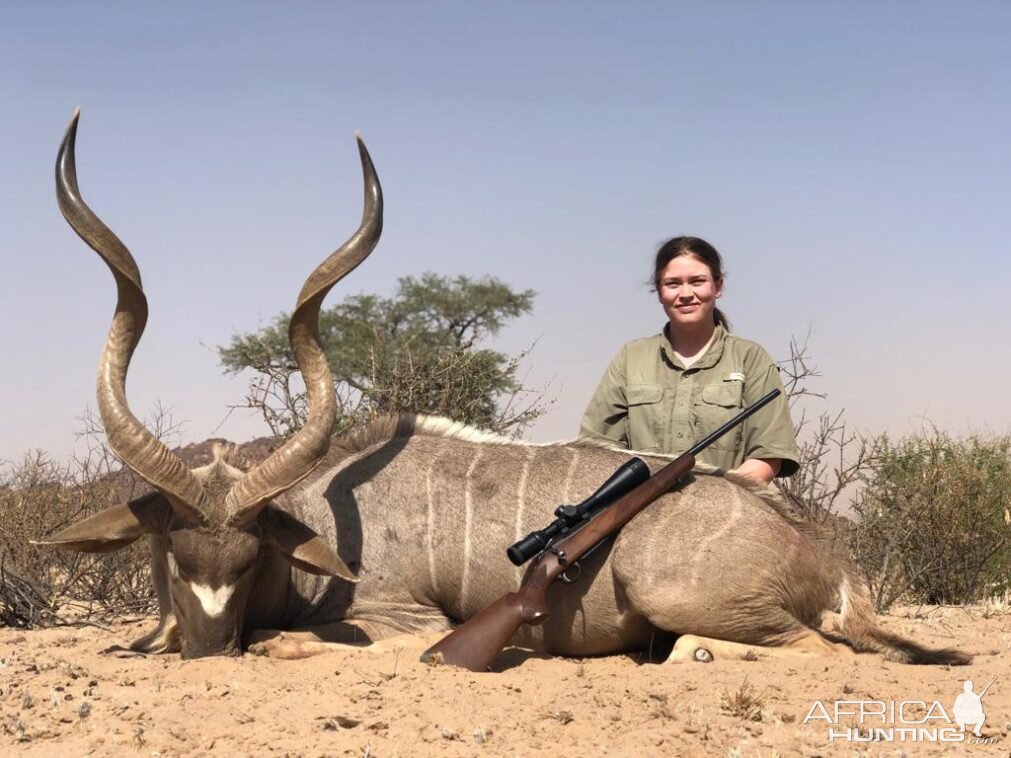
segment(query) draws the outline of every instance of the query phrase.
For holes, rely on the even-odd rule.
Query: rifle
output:
[[[774,389],[665,466],[654,475],[609,505],[597,509],[582,527],[567,532],[544,547],[530,565],[517,591],[508,593],[455,629],[422,654],[421,662],[438,661],[477,672],[485,670],[523,624],[542,624],[551,612],[547,604],[547,592],[552,582],[563,575],[583,557],[619,530],[644,508],[670,490],[692,471],[698,453],[741,423],[781,393],[780,389]],[[511,547],[510,553],[531,538],[536,532]]]
[[[551,543],[584,526],[618,497],[625,494],[649,478],[651,474],[646,463],[637,457],[633,457],[616,470],[601,487],[588,498],[578,505],[561,505],[555,511],[556,520],[543,529],[534,531],[508,548],[506,552],[508,558],[515,566],[520,566],[531,558],[549,547]],[[559,577],[571,584],[567,577],[567,573],[564,573]],[[596,548],[592,549],[580,557],[584,558]]]
[[[978,696],[981,701],[987,692],[997,679],[995,675],[989,684],[988,684]]]

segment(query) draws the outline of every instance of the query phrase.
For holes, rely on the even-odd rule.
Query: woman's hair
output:
[[[699,237],[681,236],[669,240],[660,247],[656,254],[652,284],[655,291],[659,292],[661,279],[663,272],[670,261],[677,257],[690,254],[702,261],[709,269],[715,283],[722,280],[724,276],[721,256],[714,246]],[[714,319],[716,324],[723,326],[725,330],[730,331],[730,323],[724,312],[719,307],[714,307]]]

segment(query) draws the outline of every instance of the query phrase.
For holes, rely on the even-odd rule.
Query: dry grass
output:
[[[25,628],[95,621],[125,615],[153,613],[158,607],[151,582],[149,549],[145,538],[116,552],[101,555],[70,552],[32,543],[113,505],[121,504],[151,491],[151,487],[122,466],[106,445],[99,421],[86,413],[77,439],[86,453],[66,463],[59,463],[40,450],[32,452],[13,462],[0,461],[0,625]],[[154,435],[169,446],[178,441],[179,429],[167,411],[157,407],[144,422]],[[186,464],[193,467],[209,464],[217,439],[173,450]],[[260,461],[276,448],[278,440],[260,439],[239,446],[240,467]]]
[[[1011,613],[1011,590],[986,599],[981,603],[981,615],[983,619],[988,619],[998,616],[1002,616]]]
[[[736,691],[720,690],[719,694],[721,711],[737,718],[747,721],[762,721],[763,713],[767,700],[768,687],[759,692],[749,682],[746,676],[743,683]]]
[[[64,552],[32,543],[100,510],[140,492],[143,485],[128,474],[118,474],[113,458],[95,456],[61,465],[38,450],[0,468],[0,624],[21,627],[42,626],[151,610],[155,603],[150,583],[147,547],[142,543],[108,555],[91,555]]]

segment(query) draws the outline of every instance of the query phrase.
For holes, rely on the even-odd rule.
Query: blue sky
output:
[[[60,457],[72,451],[77,419],[94,401],[94,374],[116,296],[109,271],[64,223],[55,205],[52,171],[58,143],[74,107],[82,106],[77,164],[83,196],[135,253],[152,309],[148,329],[134,359],[127,392],[139,416],[161,402],[184,424],[184,442],[210,436],[244,392],[245,379],[222,376],[213,347],[290,309],[306,274],[354,229],[361,211],[360,175],[352,136],[362,130],[387,196],[385,234],[374,255],[330,295],[392,291],[396,277],[424,272],[493,276],[538,292],[533,315],[511,324],[494,344],[511,353],[537,342],[527,361],[527,383],[546,388],[556,405],[527,436],[542,440],[570,437],[601,372],[623,341],[657,331],[663,314],[644,284],[656,246],[676,233],[702,235],[722,251],[729,274],[723,304],[738,331],[785,359],[791,336],[804,337],[823,375],[812,388],[829,396],[809,410],[842,410],[859,430],[900,434],[931,424],[953,431],[1011,432],[1006,386],[1011,369],[1008,179],[1011,174],[1011,4],[994,2],[456,3],[38,3],[6,6],[0,32],[0,256],[0,323],[4,324],[8,365],[0,380],[0,460],[40,447]],[[235,412],[216,433],[239,441],[265,432],[259,420]]]

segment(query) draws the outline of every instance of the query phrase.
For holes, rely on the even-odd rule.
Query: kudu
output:
[[[107,261],[118,283],[119,303],[100,368],[98,403],[110,444],[126,464],[154,486],[158,493],[101,512],[44,541],[68,549],[107,552],[151,534],[154,576],[162,613],[158,627],[131,647],[152,653],[181,650],[183,657],[237,653],[254,638],[258,649],[282,654],[316,645],[262,630],[306,630],[303,638],[331,642],[372,641],[399,633],[445,631],[517,586],[522,571],[505,560],[504,547],[546,522],[557,504],[585,499],[629,454],[585,442],[539,445],[506,440],[442,419],[419,416],[385,417],[343,438],[329,439],[336,412],[330,375],[318,338],[317,317],[324,294],[369,253],[380,235],[382,202],[379,184],[364,146],[359,144],[367,191],[363,221],[357,233],[309,277],[292,316],[290,339],[309,392],[310,416],[306,426],[269,459],[245,474],[221,460],[192,472],[142,427],[127,408],[123,386],[130,356],[143,328],[147,308],[136,266],[126,248],[89,210],[78,194],[73,158],[76,115],[58,156],[57,181],[60,205],[71,226]],[[647,648],[656,637],[679,635],[671,661],[741,655],[758,645],[768,652],[878,651],[897,661],[963,663],[968,658],[954,650],[929,650],[877,627],[867,589],[840,550],[812,526],[794,518],[772,490],[747,485],[730,474],[700,471],[687,486],[665,495],[630,522],[612,544],[585,559],[578,582],[551,588],[552,612],[544,626],[522,629],[513,642],[560,655],[592,655]],[[824,611],[841,606],[843,646],[815,631]],[[668,460],[646,457],[654,471]]]

